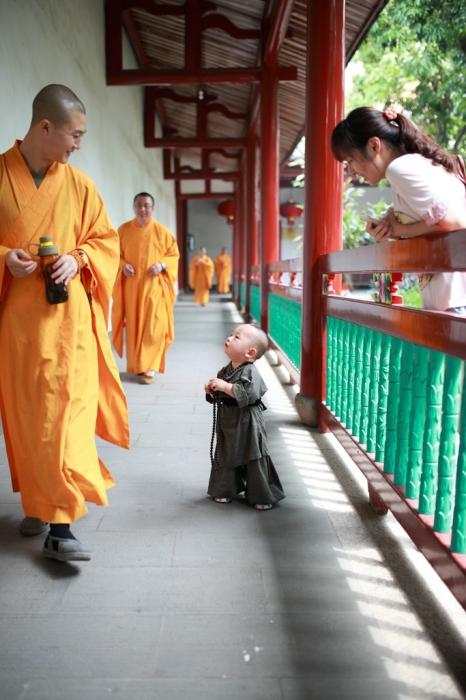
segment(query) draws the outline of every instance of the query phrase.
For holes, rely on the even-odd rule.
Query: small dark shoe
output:
[[[38,518],[26,516],[24,517],[19,526],[19,531],[23,536],[28,537],[37,535],[42,534],[48,530],[48,523],[43,521]]]
[[[43,549],[43,553],[46,558],[54,559],[61,562],[78,561],[87,561],[91,559],[91,551],[80,542],[73,538],[64,539],[48,535],[44,543]]]

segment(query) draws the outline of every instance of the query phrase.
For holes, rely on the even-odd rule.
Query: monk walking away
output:
[[[119,356],[123,356],[123,334],[125,330],[127,371],[138,375],[140,384],[152,384],[156,372],[164,373],[166,352],[174,339],[174,318],[173,309],[176,298],[176,284],[179,256],[177,243],[169,230],[153,219],[154,197],[146,192],[141,192],[134,197],[133,204],[135,218],[119,227],[121,254],[120,269],[113,295],[112,322],[112,342]]]
[[[206,399],[214,405],[214,425],[216,437],[215,451],[211,450],[212,467],[207,493],[218,503],[230,503],[233,498],[244,492],[246,501],[258,510],[269,510],[286,496],[269,454],[263,416],[264,406],[261,399],[268,389],[254,364],[267,350],[268,342],[266,334],[260,329],[250,324],[244,324],[237,327],[224,343],[224,350],[230,362],[218,372],[217,377],[209,380],[205,386]]]
[[[71,154],[79,148],[86,129],[85,106],[70,89],[61,85],[47,85],[34,99],[31,125],[24,139],[0,156],[0,346],[3,352],[0,367],[0,407],[13,489],[20,492],[25,518],[19,527],[23,535],[34,535],[51,528],[42,549],[46,557],[62,561],[90,559],[90,550],[73,536],[69,525],[87,513],[86,501],[101,505],[107,505],[106,490],[114,484],[111,475],[97,455],[95,434],[122,447],[130,446],[126,402],[107,334],[107,322],[110,298],[119,263],[119,240],[93,183],[88,177],[68,164]],[[47,291],[43,271],[45,258],[48,262]],[[32,253],[39,251],[41,258],[36,258]]]
[[[232,262],[226,247],[224,247],[215,259],[215,265],[217,284],[217,293],[230,293]]]
[[[208,255],[205,247],[201,247],[196,255],[192,260],[190,264],[189,279],[189,285],[194,291],[194,299],[197,304],[204,306],[208,304],[210,290],[212,286],[212,280],[214,269],[214,264],[212,260]]]

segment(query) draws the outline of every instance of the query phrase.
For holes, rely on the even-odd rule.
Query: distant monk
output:
[[[127,371],[138,374],[140,384],[153,383],[155,372],[165,372],[165,354],[174,338],[174,322],[173,309],[176,297],[176,283],[179,255],[177,243],[169,230],[152,218],[154,199],[150,193],[142,192],[134,196],[133,207],[136,218],[120,226],[121,257],[120,272],[114,292],[114,301],[112,313],[113,345],[121,358],[123,351],[123,329],[126,328],[126,349]]]
[[[209,291],[212,285],[212,279],[214,268],[214,264],[212,260],[207,254],[206,248],[199,248],[198,254],[191,260],[190,267],[189,283],[191,288],[194,289],[194,301],[204,307],[209,302]]]
[[[217,281],[217,291],[220,293],[227,293],[230,291],[231,275],[232,262],[231,258],[228,254],[227,248],[223,247],[219,255],[215,258],[215,265]]]
[[[42,551],[45,556],[59,561],[90,560],[90,550],[76,539],[70,530],[70,525],[87,513],[86,501],[101,505],[107,505],[107,489],[113,485],[112,477],[96,453],[95,434],[120,446],[129,447],[129,438],[126,403],[107,333],[109,302],[119,263],[119,240],[93,183],[88,177],[68,164],[69,156],[77,150],[86,131],[86,115],[84,105],[70,89],[61,85],[47,85],[34,98],[31,125],[25,137],[0,157],[0,406],[13,488],[20,493],[25,517],[19,529],[23,535],[35,535],[51,527]],[[37,259],[28,251],[40,237],[52,237],[59,254],[53,265],[52,279],[65,288],[69,299],[56,304],[46,298],[44,278]]]

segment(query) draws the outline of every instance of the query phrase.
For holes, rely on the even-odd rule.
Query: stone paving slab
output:
[[[95,551],[92,562],[65,566],[41,558],[42,538],[20,538],[16,531],[21,515],[18,495],[11,493],[4,448],[0,441],[0,700],[99,700],[110,697],[132,700],[452,700],[465,697],[466,616],[390,517],[380,518],[369,508],[363,480],[331,435],[321,435],[300,424],[293,406],[294,391],[264,359],[257,364],[269,388],[265,417],[272,456],[288,497],[272,512],[258,513],[240,501],[222,507],[206,498],[212,409],[204,400],[203,385],[225,362],[222,339],[241,319],[232,304],[215,302],[200,309],[187,297],[176,306],[176,340],[167,357],[167,374],[157,376],[153,385],[141,387],[119,362],[131,412],[132,448],[128,452],[97,440],[99,452],[118,483],[109,493],[109,508],[89,507],[89,514],[72,528]]]

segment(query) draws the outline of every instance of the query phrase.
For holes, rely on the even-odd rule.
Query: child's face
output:
[[[250,353],[253,348],[251,335],[246,325],[239,325],[234,331],[225,341],[224,348],[226,354],[232,362],[241,363],[253,359],[250,355]]]

